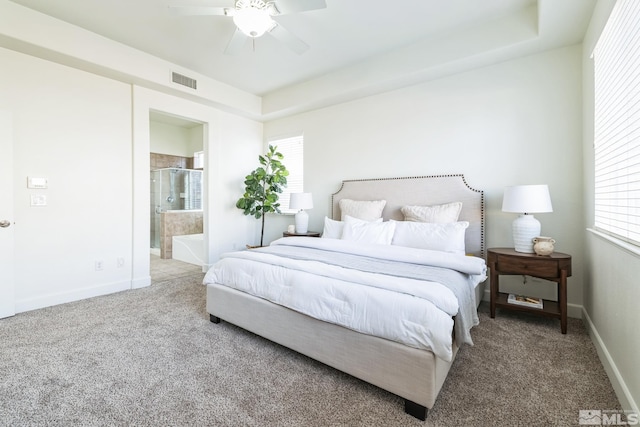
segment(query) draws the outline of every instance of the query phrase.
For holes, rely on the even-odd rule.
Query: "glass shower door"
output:
[[[150,201],[150,242],[151,248],[160,248],[161,224],[161,213],[168,211],[185,210],[202,210],[202,171],[198,170],[171,168],[166,168],[151,171],[150,178],[150,190],[151,194]]]

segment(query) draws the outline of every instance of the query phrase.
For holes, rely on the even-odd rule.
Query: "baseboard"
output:
[[[148,276],[144,276],[140,278],[136,278],[132,280],[131,284],[131,288],[133,289],[137,289],[149,286],[151,285],[151,277],[149,274]]]
[[[614,361],[599,334],[595,326],[591,320],[587,312],[583,308],[582,317],[586,328],[596,348],[599,357],[609,378],[620,403],[623,409],[631,411],[640,414],[638,406],[628,388]]]
[[[585,308],[581,305],[573,304],[567,304],[567,317],[581,319],[583,318],[582,314]]]
[[[21,300],[16,300],[15,305],[15,312],[19,313],[66,303],[127,290],[131,289],[132,283],[128,280],[113,282],[94,286],[76,289],[71,291],[49,294],[41,295],[37,297]]]

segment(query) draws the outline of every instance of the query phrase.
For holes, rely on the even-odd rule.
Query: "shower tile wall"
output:
[[[182,212],[165,212],[160,214],[161,222],[160,250],[162,259],[168,259],[172,258],[172,237],[175,235],[199,234],[203,232],[203,211],[184,211]]]
[[[193,167],[193,157],[186,157],[170,155],[158,153],[150,153],[150,171],[158,169],[173,167],[188,169]],[[156,234],[156,225],[153,220],[155,210],[155,206],[153,203],[153,198],[151,198],[150,211],[150,216],[152,220],[150,224],[150,242],[159,242],[160,236]],[[157,247],[157,245],[152,244],[151,247]],[[152,187],[151,189],[152,193],[154,190]]]
[[[193,167],[193,157],[185,157],[155,153],[150,153],[150,162],[151,170],[154,170],[164,168],[169,168],[173,167],[178,168],[189,169]]]

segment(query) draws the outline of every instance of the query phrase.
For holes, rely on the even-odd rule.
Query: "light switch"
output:
[[[33,188],[44,189],[48,187],[48,185],[47,178],[29,177],[28,178],[28,188]]]
[[[47,204],[46,195],[38,194],[34,194],[32,195],[31,196],[31,206],[46,206]]]

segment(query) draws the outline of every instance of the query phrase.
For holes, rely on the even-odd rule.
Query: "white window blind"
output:
[[[634,244],[640,245],[640,0],[618,0],[614,8],[593,52],[595,84],[594,148],[595,152],[595,228]]]
[[[289,209],[290,193],[296,193],[303,192],[304,184],[303,178],[304,174],[303,164],[304,144],[303,134],[294,136],[272,139],[268,141],[269,145],[276,146],[278,151],[284,155],[282,162],[290,173],[287,179],[287,187],[281,195],[279,199],[280,203],[280,208],[283,213],[294,213],[297,211]]]

